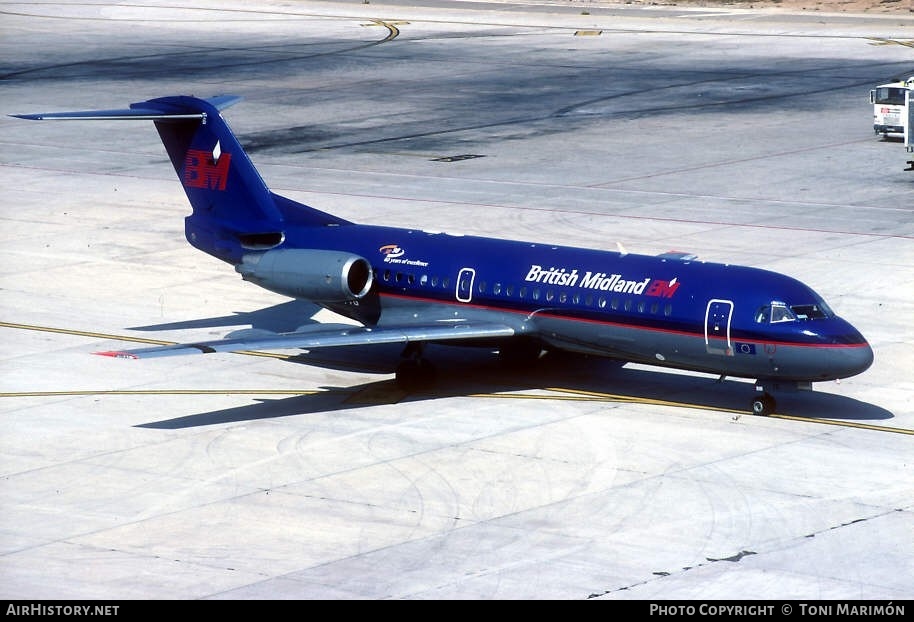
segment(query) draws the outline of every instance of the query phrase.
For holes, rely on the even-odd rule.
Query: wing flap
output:
[[[321,326],[310,330],[268,335],[260,335],[126,350],[97,352],[98,355],[120,358],[134,359],[209,353],[288,349],[312,349],[328,347],[452,340],[509,337],[515,335],[515,330],[506,325],[488,322],[439,322],[434,324],[373,327],[363,327],[344,325]]]

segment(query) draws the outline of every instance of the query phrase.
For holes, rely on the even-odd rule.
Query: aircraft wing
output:
[[[220,352],[230,352],[303,348],[312,349],[325,347],[454,340],[509,337],[515,335],[515,330],[509,326],[493,322],[479,321],[444,321],[425,324],[388,325],[381,327],[366,327],[343,324],[325,324],[294,332],[269,334],[172,345],[158,346],[119,351],[108,351],[95,353],[104,356],[133,359]]]

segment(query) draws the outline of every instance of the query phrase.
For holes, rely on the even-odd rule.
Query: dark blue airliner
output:
[[[282,295],[310,300],[360,324],[317,324],[296,332],[100,353],[117,357],[140,358],[183,354],[394,343],[404,343],[403,358],[395,377],[406,389],[428,385],[434,377],[433,366],[423,356],[424,344],[435,342],[498,348],[504,354],[537,356],[545,349],[563,350],[661,366],[757,380],[751,411],[757,414],[770,414],[776,406],[770,391],[811,387],[812,382],[844,378],[864,372],[873,362],[873,352],[861,333],[834,313],[820,296],[795,278],[760,269],[700,261],[678,251],[655,256],[429,232],[413,229],[357,224],[275,194],[266,185],[219,112],[240,99],[225,95],[208,99],[174,95],[133,104],[127,109],[16,115],[28,119],[152,119],[191,204],[193,213],[184,220],[189,244],[234,266],[243,279]]]

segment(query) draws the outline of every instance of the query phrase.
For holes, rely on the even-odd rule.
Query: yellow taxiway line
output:
[[[750,415],[751,411],[739,411],[706,405],[556,387],[547,387],[544,394],[522,393],[485,393],[467,394],[466,397],[538,400],[595,401],[682,407]],[[0,392],[0,398],[29,397],[56,397],[102,395],[312,395],[331,391],[350,392],[345,390],[243,389],[187,389],[131,390],[29,391],[17,392]],[[176,342],[138,337],[24,324],[0,321],[0,327],[5,328],[71,335],[100,339],[123,341],[155,345],[172,345]],[[914,430],[849,421],[787,415],[774,413],[767,417],[779,419],[910,435],[914,435]],[[380,391],[375,388],[354,391],[346,401],[363,404],[387,404],[397,402],[410,394],[402,390]],[[237,351],[238,354],[284,359],[294,358],[288,355],[252,351]]]

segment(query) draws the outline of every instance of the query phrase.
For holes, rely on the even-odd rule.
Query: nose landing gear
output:
[[[751,403],[751,408],[752,414],[759,416],[766,416],[774,414],[777,404],[771,392],[784,393],[789,393],[799,391],[812,391],[812,383],[809,381],[787,381],[769,378],[769,379],[758,380],[755,385],[756,394]]]
[[[773,413],[776,407],[776,401],[773,396],[766,392],[762,392],[753,398],[751,405],[752,414],[759,416],[767,416]]]

